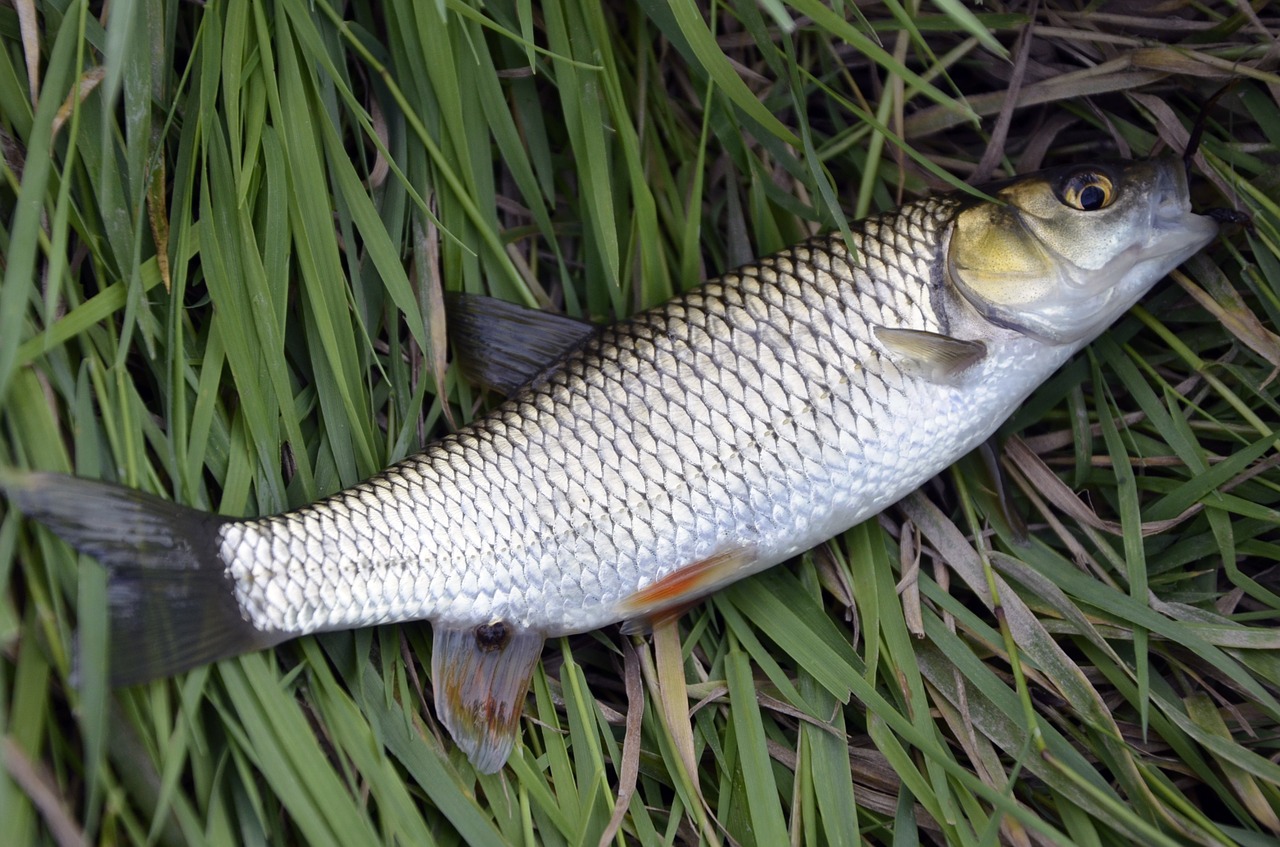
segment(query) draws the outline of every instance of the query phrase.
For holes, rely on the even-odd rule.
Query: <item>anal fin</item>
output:
[[[969,367],[981,361],[987,354],[987,347],[982,341],[965,340],[929,331],[887,327],[882,325],[874,325],[874,331],[876,336],[903,370],[937,383],[948,383]]]
[[[540,657],[544,638],[542,634],[496,622],[486,625],[462,628],[435,627],[432,661],[432,679],[437,716],[479,773],[496,773],[504,765],[515,743],[519,720],[534,668]]]
[[[735,546],[715,553],[705,558],[683,566],[623,599],[618,607],[619,616],[627,619],[621,628],[625,635],[644,631],[681,614],[704,597],[724,585],[737,579],[741,571],[756,559],[753,548]]]

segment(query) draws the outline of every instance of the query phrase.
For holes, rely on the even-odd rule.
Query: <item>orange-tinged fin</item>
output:
[[[534,668],[540,656],[544,638],[540,633],[521,629],[501,622],[476,627],[458,628],[435,627],[434,632],[432,675],[437,716],[479,773],[495,773],[503,767],[514,745],[523,704]]]
[[[618,630],[624,635],[646,635],[661,626],[677,619],[699,602],[701,598],[695,598],[688,601],[643,616],[633,617],[622,622]]]
[[[641,632],[658,623],[677,617],[703,597],[737,578],[741,570],[755,560],[754,550],[746,547],[731,547],[678,569],[622,600],[618,607],[619,615],[630,619],[622,626],[625,633]]]

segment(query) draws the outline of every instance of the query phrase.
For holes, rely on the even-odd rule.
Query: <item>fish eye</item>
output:
[[[1113,185],[1110,179],[1104,175],[1095,171],[1079,171],[1067,178],[1061,189],[1060,198],[1064,204],[1081,211],[1097,211],[1110,205],[1114,197]]]

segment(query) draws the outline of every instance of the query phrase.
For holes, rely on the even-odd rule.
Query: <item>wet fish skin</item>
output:
[[[51,474],[0,479],[16,504],[110,567],[113,680],[136,682],[311,632],[429,618],[436,632],[433,674],[439,715],[479,770],[497,770],[510,754],[522,700],[543,638],[629,619],[647,620],[793,555],[884,509],[988,437],[1030,392],[1173,267],[1213,238],[1217,225],[1190,212],[1179,164],[1166,162],[1073,168],[1019,179],[999,188],[1003,206],[947,196],[926,198],[854,225],[852,252],[838,235],[815,239],[732,273],[604,331],[493,412],[364,483],[286,515],[243,521],[209,516],[136,492]],[[1089,211],[1075,207],[1085,186],[1106,204]]]
[[[553,635],[595,628],[618,619],[617,604],[661,576],[732,546],[753,551],[751,568],[765,567],[884,507],[934,473],[967,437],[955,411],[904,434],[892,422],[896,410],[917,409],[934,387],[906,380],[876,347],[871,328],[878,324],[947,333],[951,321],[932,305],[941,228],[954,212],[955,199],[922,201],[897,214],[868,221],[857,236],[858,261],[838,237],[821,238],[774,256],[607,330],[536,386],[529,387],[491,414],[361,485],[289,515],[226,525],[221,545],[242,605],[259,628],[298,633],[415,618],[466,625],[496,620]],[[864,264],[878,272],[879,285],[854,285]]]

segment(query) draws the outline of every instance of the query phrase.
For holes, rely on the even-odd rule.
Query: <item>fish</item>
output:
[[[433,625],[431,668],[436,715],[479,772],[499,772],[514,749],[524,700],[545,639],[621,623],[630,632],[669,618],[721,587],[789,559],[889,507],[990,437],[1029,394],[1167,274],[1217,236],[1217,222],[1191,211],[1186,174],[1176,158],[1067,165],[986,186],[986,199],[958,193],[928,196],[759,260],[604,329],[583,330],[556,318],[544,352],[504,371],[504,350],[539,346],[539,315],[511,307],[489,321],[471,300],[462,346],[490,354],[485,371],[510,394],[490,412],[352,488],[289,513],[246,520],[206,513],[139,491],[59,474],[8,470],[0,482],[12,504],[108,568],[109,678],[116,686],[144,682],[311,633],[425,619]]]

